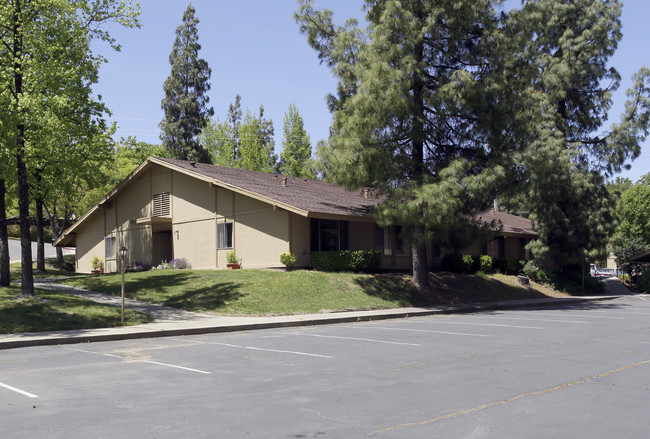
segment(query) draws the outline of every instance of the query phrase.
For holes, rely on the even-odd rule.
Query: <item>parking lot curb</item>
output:
[[[477,303],[433,307],[411,308],[365,311],[349,311],[321,314],[263,317],[214,317],[201,322],[178,321],[149,323],[136,326],[80,330],[0,335],[0,350],[39,346],[71,344],[136,339],[232,332],[239,332],[266,329],[372,321],[445,314],[456,314],[505,309],[539,307],[616,299],[622,296],[592,296],[552,299],[538,299]],[[239,319],[242,323],[232,323]],[[162,325],[164,329],[155,329]]]

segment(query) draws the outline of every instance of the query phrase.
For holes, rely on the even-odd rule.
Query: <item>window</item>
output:
[[[233,247],[233,222],[225,222],[217,224],[217,249],[227,249]]]
[[[402,226],[388,226],[390,227],[381,228],[377,227],[376,230],[375,249],[382,252],[386,256],[396,255],[401,256],[410,254],[410,249],[404,245],[404,241],[402,235]]]
[[[392,255],[393,237],[392,235],[393,229],[392,227],[386,227],[382,230],[384,231],[383,241],[384,245],[383,250],[383,254],[388,256]]]
[[[395,251],[396,255],[405,255],[406,253],[404,247],[404,242],[402,236],[402,226],[395,226]]]
[[[311,251],[334,251],[347,249],[347,221],[330,220],[322,219],[316,219],[312,218],[310,221],[311,233]]]
[[[105,239],[105,259],[115,259],[116,257],[115,236],[107,236]]]

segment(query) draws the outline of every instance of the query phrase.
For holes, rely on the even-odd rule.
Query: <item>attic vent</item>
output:
[[[170,216],[170,192],[162,192],[164,193],[154,194],[153,199],[153,217]]]

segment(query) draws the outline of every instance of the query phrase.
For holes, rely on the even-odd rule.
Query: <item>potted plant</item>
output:
[[[92,274],[100,274],[102,271],[103,267],[103,263],[102,259],[97,256],[94,256],[91,261],[92,270],[91,271]]]
[[[240,268],[241,260],[237,258],[235,250],[232,250],[227,253],[227,268],[230,269],[238,269]]]

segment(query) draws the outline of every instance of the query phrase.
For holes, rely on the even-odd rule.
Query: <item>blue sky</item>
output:
[[[192,0],[199,22],[200,54],[212,68],[210,103],[214,108],[216,117],[223,120],[236,94],[242,95],[242,106],[256,113],[260,105],[264,106],[266,118],[273,120],[277,154],[281,150],[283,118],[290,104],[296,104],[303,119],[314,149],[317,141],[327,139],[331,116],[326,106],[325,96],[335,90],[336,82],[326,66],[319,64],[315,50],[310,48],[291,16],[298,6],[294,0]],[[158,124],[163,116],[160,103],[163,96],[162,85],[170,71],[168,57],[175,39],[175,31],[189,2],[181,0],[140,0],[142,29],[125,29],[111,24],[107,28],[123,47],[120,53],[102,45],[97,48],[109,61],[101,68],[99,84],[94,88],[114,114],[110,120],[117,122],[118,128],[115,138],[131,135],[150,143],[160,143]],[[650,66],[650,34],[647,23],[650,12],[650,2],[646,0],[626,0],[622,9],[623,38],[611,62],[622,76],[621,88],[614,96],[614,106],[610,113],[610,120],[618,122],[625,100],[625,90],[632,84],[631,77],[642,65]],[[333,9],[336,22],[340,22],[349,17],[362,17],[362,0],[317,0],[316,7]],[[645,140],[640,157],[632,163],[631,170],[620,174],[635,181],[650,170],[650,140]]]

